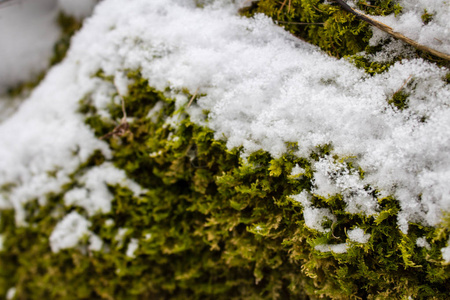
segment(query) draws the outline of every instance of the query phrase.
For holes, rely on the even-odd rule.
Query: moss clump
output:
[[[109,190],[114,196],[111,212],[90,217],[90,230],[103,240],[102,252],[89,251],[87,238],[81,241],[78,248],[52,253],[49,247],[49,235],[62,216],[74,210],[87,216],[83,208],[64,205],[64,193],[48,196],[46,206],[31,201],[26,207],[28,227],[15,226],[12,211],[1,211],[0,232],[5,240],[0,256],[0,296],[13,286],[17,288],[16,299],[316,299],[405,299],[410,296],[416,299],[444,299],[449,294],[450,267],[442,263],[440,248],[446,246],[449,236],[448,228],[432,228],[410,223],[409,235],[401,234],[396,223],[399,204],[393,197],[379,198],[380,214],[371,217],[346,212],[346,206],[341,195],[328,198],[312,195],[312,204],[318,208],[328,208],[338,220],[322,224],[332,230],[323,233],[306,226],[301,204],[289,196],[312,190],[312,162],[330,154],[333,145],[322,145],[307,158],[295,157],[296,144],[289,144],[287,153],[276,160],[263,150],[253,153],[245,161],[241,158],[239,149],[226,149],[224,141],[215,140],[212,130],[192,123],[183,106],[176,109],[175,101],[154,89],[136,71],[128,74],[133,81],[125,99],[127,114],[133,118],[127,133],[122,136],[112,136],[106,139],[113,151],[111,162],[147,190],[140,195],[134,195],[126,186],[110,185]],[[116,95],[111,95],[112,99],[108,112],[112,118],[101,117],[88,96],[81,101],[81,110],[86,116],[86,121],[99,137],[111,131],[122,116],[121,106],[113,100]],[[78,177],[107,159],[97,152],[72,175],[73,182],[63,187],[64,192],[76,186]],[[357,227],[371,235],[366,245],[350,241],[346,231]],[[348,243],[347,253],[321,252],[314,249],[316,245]],[[363,172],[350,159],[336,158],[350,171],[363,176]],[[420,248],[415,244],[418,237],[425,237],[431,248]],[[138,247],[131,256],[126,253],[131,241],[138,242]],[[290,175],[296,165],[305,171],[301,174]],[[99,73],[107,85],[113,79]]]
[[[55,45],[53,50],[54,54],[50,60],[50,64],[51,66],[56,64],[63,60],[70,46],[71,37],[80,29],[82,25],[82,21],[79,20],[74,17],[65,14],[60,12],[57,19],[58,26],[61,28],[61,35]]]
[[[426,24],[430,23],[433,19],[433,14],[427,13],[429,12],[425,9],[423,14],[422,14],[421,18],[424,24]]]
[[[353,15],[342,10],[338,5],[321,0],[296,0],[288,1],[260,0],[248,9],[242,12],[248,16],[258,13],[263,13],[272,18],[287,30],[310,43],[318,46],[331,55],[337,57],[352,55],[365,50],[372,35],[370,27],[367,23],[359,20]],[[377,5],[370,5],[365,1],[358,1],[359,8],[370,14],[385,15],[399,12],[402,8],[390,0],[377,1]]]

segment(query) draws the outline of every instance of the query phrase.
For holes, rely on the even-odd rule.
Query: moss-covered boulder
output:
[[[15,152],[0,143],[0,153],[17,164],[2,163],[0,195],[0,296],[10,299],[436,299],[448,298],[450,277],[449,223],[445,214],[448,134],[444,120],[448,109],[448,68],[420,58],[395,59],[378,63],[370,55],[383,52],[383,45],[369,46],[372,29],[332,4],[321,1],[259,1],[242,11],[247,17],[237,17],[237,6],[220,3],[206,4],[141,0],[128,5],[112,0],[104,2],[73,41],[73,47],[61,65],[52,69],[16,117],[25,127],[42,129],[33,134],[7,135],[16,122],[14,118],[0,125],[0,133]],[[396,14],[402,9],[398,2],[380,1],[376,6],[359,0],[359,6],[374,14]],[[317,48],[294,39],[267,18],[255,12],[263,12],[303,38],[343,60],[331,59]],[[301,70],[309,66],[292,52],[318,64],[315,70]],[[22,147],[35,140],[35,149]],[[270,69],[259,69],[259,65],[270,65]],[[356,123],[367,129],[354,129]]]

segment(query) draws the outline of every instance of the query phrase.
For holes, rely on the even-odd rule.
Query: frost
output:
[[[371,235],[369,234],[365,234],[363,230],[360,228],[356,227],[356,228],[347,231],[347,234],[350,240],[354,242],[365,244],[366,243],[369,241]]]
[[[126,255],[129,257],[134,257],[134,253],[138,248],[138,239],[132,238],[129,243],[126,251]]]
[[[430,244],[427,241],[425,237],[419,237],[421,238],[417,238],[416,243],[417,246],[420,247],[424,247],[428,250],[432,249],[431,248]]]
[[[339,244],[327,244],[317,245],[315,246],[315,250],[317,250],[321,252],[331,252],[329,251],[339,254],[346,253],[348,248],[348,244],[346,243],[343,243]]]
[[[88,229],[91,223],[82,216],[74,211],[64,217],[55,227],[49,238],[52,251],[55,253],[59,252],[62,249],[72,248],[78,245],[80,239],[91,234]]]

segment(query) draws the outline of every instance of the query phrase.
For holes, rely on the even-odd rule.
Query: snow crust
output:
[[[244,155],[263,148],[277,158],[286,152],[286,142],[299,142],[298,156],[308,157],[320,145],[332,145],[331,155],[313,163],[315,186],[311,193],[326,197],[341,193],[349,212],[376,216],[378,205],[367,185],[380,191],[379,197],[392,194],[399,200],[401,208],[397,223],[405,233],[411,221],[433,226],[439,223],[442,210],[450,210],[450,87],[441,79],[447,71],[420,59],[396,63],[388,72],[370,77],[347,61],[331,58],[317,48],[296,39],[262,15],[249,19],[236,16],[236,6],[217,1],[203,9],[197,8],[192,0],[136,0],[125,3],[120,0],[105,0],[99,4],[93,17],[85,21],[82,31],[73,38],[73,42],[65,61],[53,68],[16,113],[0,124],[0,186],[12,183],[10,191],[0,193],[0,205],[15,208],[17,223],[24,223],[23,204],[37,197],[43,205],[48,192],[61,192],[61,186],[70,181],[69,175],[98,148],[108,160],[112,154],[106,144],[96,138],[77,112],[79,99],[89,94],[101,114],[108,115],[104,109],[113,100],[114,86],[92,76],[101,68],[107,75],[117,75],[128,69],[139,69],[152,86],[160,90],[171,89],[168,95],[177,98],[177,106],[186,105],[187,99],[180,94],[183,88],[205,95],[187,109],[193,121],[215,129],[216,138],[226,138],[228,148],[244,146]],[[82,187],[71,191],[65,197],[66,204],[82,206],[91,215],[99,211],[108,211],[111,198],[100,179],[118,183],[123,176],[109,164],[91,170],[79,179]],[[79,216],[70,214],[59,224],[52,235],[54,251],[75,245],[80,233],[87,233],[88,221]],[[327,233],[322,222],[335,219],[329,210],[314,207],[306,201],[311,194],[302,194],[306,226]],[[410,95],[407,109],[399,111],[386,102],[402,87]],[[351,170],[333,156],[352,159],[355,170]],[[342,246],[323,246],[338,254]],[[358,166],[365,171],[363,179],[355,171]],[[166,123],[176,127],[177,121],[175,117]],[[207,122],[202,110],[210,111]],[[126,86],[118,79],[120,90]],[[78,225],[70,226],[72,218]],[[303,171],[295,168],[294,173]]]

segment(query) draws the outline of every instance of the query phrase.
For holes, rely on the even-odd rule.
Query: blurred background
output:
[[[12,94],[24,84],[31,81],[38,81],[50,64],[58,61],[52,61],[58,42],[65,33],[61,25],[61,22],[70,22],[70,17],[81,23],[81,20],[91,15],[98,0],[0,0],[0,95]]]

